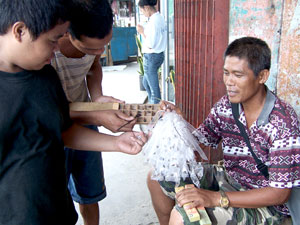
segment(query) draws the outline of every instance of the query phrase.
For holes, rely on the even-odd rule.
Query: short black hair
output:
[[[243,59],[247,60],[249,68],[253,71],[255,76],[259,76],[258,75],[261,71],[265,69],[270,70],[271,62],[271,51],[269,47],[266,42],[258,38],[252,37],[242,37],[231,42],[225,51],[224,56],[225,59],[228,56],[234,56],[240,58],[238,59]]]
[[[157,4],[157,0],[140,0],[138,4],[138,6],[143,8],[145,6],[155,6]]]
[[[0,0],[0,35],[6,34],[9,28],[13,26],[13,24],[19,21],[23,21],[31,34],[33,39],[35,39],[41,34],[50,30],[56,26],[57,24],[61,24],[69,20],[68,11],[70,0]]]
[[[102,39],[107,36],[110,32],[112,28],[113,22],[113,14],[111,6],[107,0],[73,0],[73,3],[71,13],[71,19],[70,23],[69,32],[74,39],[80,40],[81,36],[86,36],[92,38],[97,38]]]

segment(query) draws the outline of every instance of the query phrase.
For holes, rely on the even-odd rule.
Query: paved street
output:
[[[143,155],[141,154],[135,156],[127,155],[120,153],[103,153],[105,180],[107,191],[107,196],[104,200],[100,202],[100,225],[157,225],[158,222],[151,204],[150,196],[146,184],[146,176],[149,169],[147,165],[145,165]],[[140,91],[139,84],[139,77],[137,72],[138,68],[138,64],[134,62],[126,65],[126,69],[122,69],[122,66],[117,66],[114,68],[108,67],[104,67],[103,88],[104,95],[109,95],[126,101],[126,103],[143,103],[145,100],[147,95],[145,91]],[[76,225],[82,225],[83,223],[80,217]],[[101,132],[110,132],[100,127]],[[136,125],[134,129],[139,131],[139,125]]]

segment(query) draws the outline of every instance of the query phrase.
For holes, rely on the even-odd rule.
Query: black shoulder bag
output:
[[[268,168],[256,155],[253,151],[247,134],[242,123],[239,120],[238,107],[239,105],[235,103],[231,103],[233,116],[237,125],[238,126],[242,136],[244,139],[252,155],[255,160],[256,164],[257,162],[257,167],[260,172],[268,179],[269,177]]]

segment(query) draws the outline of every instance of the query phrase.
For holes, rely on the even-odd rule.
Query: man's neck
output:
[[[246,119],[248,128],[250,128],[253,123],[257,120],[260,114],[261,113],[265,103],[267,94],[267,91],[265,86],[263,86],[253,98],[249,101],[242,103],[242,104]]]
[[[23,71],[25,69],[23,69],[18,66],[17,66],[14,64],[9,63],[2,60],[0,60],[0,71],[8,73],[15,73]],[[1,59],[1,55],[0,57]]]
[[[149,18],[156,13],[158,12],[154,9],[153,8],[150,12],[150,17]]]
[[[86,54],[80,51],[75,47],[73,45],[70,40],[68,35],[66,35],[61,38],[60,39],[58,45],[59,43],[59,47],[60,51],[65,57],[70,58],[81,58],[86,55]]]
[[[23,71],[23,69],[14,64],[13,59],[12,61],[13,57],[11,55],[12,48],[10,46],[10,48],[8,47],[10,42],[9,41],[9,37],[2,37],[4,36],[0,37],[0,71],[6,72],[9,73],[14,73]]]

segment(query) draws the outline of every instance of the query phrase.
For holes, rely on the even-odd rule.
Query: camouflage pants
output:
[[[284,219],[284,216],[276,211],[273,207],[267,207],[251,209],[243,208],[236,208],[230,207],[227,209],[220,207],[213,208],[206,208],[207,214],[208,214],[213,225],[272,225],[281,224]],[[200,187],[204,189],[216,191],[222,190],[226,192],[227,191],[243,191],[244,189],[234,179],[227,175],[223,166],[212,165],[205,163],[201,165],[204,167],[204,172],[203,177],[200,182]],[[175,199],[175,192],[174,190],[175,184],[171,182],[162,181],[160,184],[163,191],[169,198]],[[177,205],[175,207],[183,217],[184,223],[186,225],[200,225],[199,221],[197,222],[190,222],[183,208],[182,208]],[[191,180],[187,179],[188,180],[181,181],[180,186],[187,184],[192,184]]]

